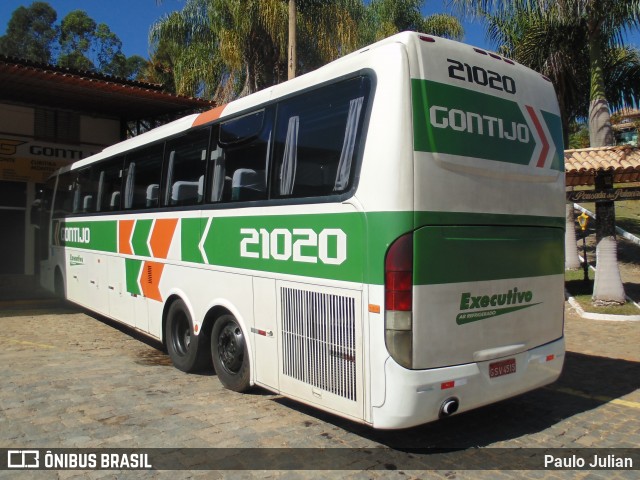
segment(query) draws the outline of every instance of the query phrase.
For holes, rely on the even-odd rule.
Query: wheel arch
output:
[[[58,264],[54,267],[53,284],[53,290],[56,295],[62,294],[62,297],[66,299],[67,297],[67,287],[64,269]],[[58,291],[59,286],[63,290]]]

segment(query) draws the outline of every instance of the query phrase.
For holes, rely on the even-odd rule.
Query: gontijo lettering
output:
[[[473,112],[468,112],[458,109],[450,109],[438,105],[434,105],[429,108],[430,122],[433,127],[445,129],[450,128],[456,131],[462,131],[495,137],[512,141],[518,141],[525,144],[529,143],[530,139],[530,132],[529,127],[525,124],[512,121],[510,126],[505,126],[503,119],[491,116],[478,114]]]
[[[64,242],[70,242],[83,243],[87,244],[90,243],[90,228],[86,227],[81,228],[77,227],[62,227],[60,235],[60,240]]]

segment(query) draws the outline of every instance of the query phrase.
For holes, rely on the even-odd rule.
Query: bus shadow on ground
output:
[[[40,316],[56,314],[67,314],[78,313],[77,308],[66,304],[62,301],[57,299],[26,301],[22,300],[12,301],[0,301],[0,318],[16,317],[21,316]]]
[[[614,399],[622,397],[640,388],[640,362],[594,356],[571,352],[567,352],[564,370],[559,380],[551,385],[504,401],[424,425],[402,430],[374,430],[366,426],[348,421],[283,398],[272,400],[334,426],[333,430],[322,434],[330,439],[340,428],[396,450],[431,449],[451,449],[483,447],[543,431],[571,417],[594,409]]]

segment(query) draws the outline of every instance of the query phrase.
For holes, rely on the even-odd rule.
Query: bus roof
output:
[[[260,105],[295,92],[306,89],[340,76],[350,73],[349,64],[355,64],[354,58],[366,52],[371,51],[392,43],[412,44],[426,38],[437,42],[441,42],[451,48],[453,43],[459,48],[467,47],[473,49],[474,47],[431,35],[425,35],[420,33],[407,31],[396,34],[346,55],[323,66],[313,71],[271,87],[262,90],[199,114],[192,114],[106,148],[101,152],[61,169],[63,171],[79,168],[91,163],[134,149],[164,138],[181,133],[193,127],[204,125],[222,118],[236,114],[255,106]]]

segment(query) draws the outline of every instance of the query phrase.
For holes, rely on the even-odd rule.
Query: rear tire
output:
[[[238,392],[244,392],[250,388],[250,369],[248,351],[242,330],[234,316],[229,314],[225,314],[218,318],[214,325],[211,336],[211,348],[213,364],[218,377],[223,385],[230,390]]]
[[[167,313],[167,319],[165,329],[165,336],[167,349],[170,357],[175,367],[182,371],[189,373],[199,371],[205,367],[209,358],[209,343],[203,332],[198,336],[194,335],[192,320],[189,312],[185,304],[182,300],[176,300],[171,304]]]

